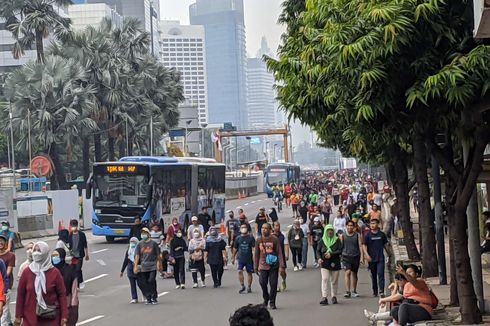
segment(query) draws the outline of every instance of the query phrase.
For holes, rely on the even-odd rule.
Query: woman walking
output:
[[[60,272],[63,278],[66,291],[68,308],[69,315],[68,317],[67,326],[75,326],[78,320],[79,314],[78,286],[78,279],[75,270],[74,266],[67,263],[66,260],[66,254],[65,250],[61,248],[58,248],[53,251],[51,259],[53,264]]]
[[[319,258],[318,262],[321,267],[322,285],[322,299],[320,303],[322,305],[328,305],[328,289],[330,285],[331,296],[332,304],[337,304],[337,298],[338,282],[341,266],[340,258],[342,251],[342,242],[335,234],[334,227],[330,224],[325,227],[324,234],[322,240],[318,243],[317,254]]]
[[[133,304],[138,303],[138,297],[137,286],[138,276],[134,274],[134,267],[135,253],[136,247],[139,241],[137,237],[132,237],[129,242],[129,246],[126,252],[120,274],[121,279],[126,269],[128,279],[130,284],[131,294],[131,299],[130,303]]]
[[[201,277],[200,282],[201,287],[206,287],[205,280],[204,252],[206,248],[206,242],[198,228],[192,232],[193,238],[189,241],[189,245],[188,247],[190,256],[189,269],[191,270],[193,281],[193,288],[198,288],[198,271]]]
[[[33,261],[21,276],[17,291],[16,312],[16,318],[14,324],[17,326],[23,325],[24,326],[66,326],[68,319],[68,306],[65,287],[63,278],[58,269],[54,268],[51,262],[51,257],[49,247],[46,242],[40,241],[33,246]]]
[[[186,242],[182,236],[182,230],[178,229],[176,233],[174,238],[170,241],[170,256],[169,261],[173,264],[174,268],[174,277],[176,285],[176,289],[185,289],[185,252],[189,250]]]
[[[214,288],[217,288],[221,286],[222,275],[224,271],[224,267],[227,263],[228,259],[226,249],[226,243],[223,239],[218,233],[217,227],[212,226],[209,231],[209,235],[206,240],[206,247],[205,258],[206,262],[210,265],[211,272],[214,284]]]
[[[303,239],[305,236],[303,231],[301,227],[300,220],[295,220],[293,227],[289,230],[288,235],[288,241],[292,256],[294,268],[294,271],[302,270],[303,266],[302,265],[302,253]]]

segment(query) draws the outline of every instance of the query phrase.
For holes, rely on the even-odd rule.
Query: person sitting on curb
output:
[[[369,320],[373,325],[380,321],[388,321],[392,320],[390,306],[386,307],[387,304],[393,306],[398,305],[402,302],[403,298],[403,291],[404,287],[407,282],[406,277],[400,274],[395,274],[395,282],[388,287],[391,292],[391,295],[385,298],[381,298],[379,301],[379,311],[381,312],[375,313],[364,309],[364,314]]]

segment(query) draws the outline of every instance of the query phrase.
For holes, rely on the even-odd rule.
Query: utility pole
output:
[[[16,167],[15,162],[15,150],[14,141],[13,126],[13,122],[12,124],[13,117],[11,104],[9,101],[9,114],[10,126],[11,154],[12,163],[13,175],[14,191],[14,195],[15,197],[16,189],[16,175],[15,171]]]
[[[157,18],[156,12],[154,11],[153,6],[153,2],[150,2],[150,24],[151,42],[151,53],[154,57],[154,39],[153,22],[153,17]]]
[[[440,171],[440,167],[437,158],[432,154],[431,161],[432,176],[433,186],[433,193],[435,205],[434,211],[435,215],[435,225],[437,245],[437,252],[439,268],[439,277],[440,285],[447,285],[446,255],[444,237],[444,227],[442,209],[442,197],[441,190]]]

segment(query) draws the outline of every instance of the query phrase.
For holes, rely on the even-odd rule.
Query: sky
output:
[[[270,48],[275,54],[280,42],[280,38],[285,29],[284,26],[276,24],[281,11],[281,4],[284,0],[244,0],[247,52],[250,57],[255,57],[258,50],[260,48],[262,35],[266,37]],[[162,20],[179,20],[181,24],[189,24],[189,5],[195,2],[195,0],[160,0],[160,7],[161,11],[160,15]],[[293,137],[293,147],[303,142],[311,142],[311,136],[309,128],[302,126],[298,123],[292,123]]]

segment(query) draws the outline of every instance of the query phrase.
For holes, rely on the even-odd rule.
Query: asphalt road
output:
[[[187,286],[185,290],[176,290],[173,279],[158,279],[159,305],[147,306],[142,303],[129,305],[130,297],[129,283],[126,277],[120,278],[119,273],[127,243],[120,241],[109,245],[103,237],[93,237],[88,230],[90,262],[84,263],[84,275],[87,286],[80,294],[80,312],[79,325],[127,325],[136,323],[140,325],[228,325],[228,318],[239,307],[250,303],[257,304],[262,302],[261,292],[257,277],[255,276],[251,294],[238,294],[239,285],[237,278],[236,266],[230,264],[224,275],[222,288],[212,289],[212,281],[207,273],[207,288],[192,289],[190,272],[186,274]],[[343,271],[339,281],[339,305],[319,306],[321,297],[320,286],[321,282],[320,271],[312,267],[313,255],[310,246],[308,268],[298,272],[293,272],[289,261],[287,284],[287,292],[277,294],[277,311],[271,311],[276,325],[368,325],[363,313],[364,308],[373,309],[377,307],[377,299],[371,297],[370,280],[366,268],[361,268],[359,290],[361,297],[354,299],[344,299]],[[264,195],[244,199],[227,201],[227,209],[235,209],[239,206],[243,207],[247,216],[251,219],[255,216],[260,206],[271,207],[273,202]],[[290,211],[280,213],[280,220],[284,231],[292,222]],[[17,266],[25,259],[25,251],[21,248],[17,253]],[[44,239],[54,248],[55,238]],[[11,313],[15,313],[15,303],[11,302]]]

